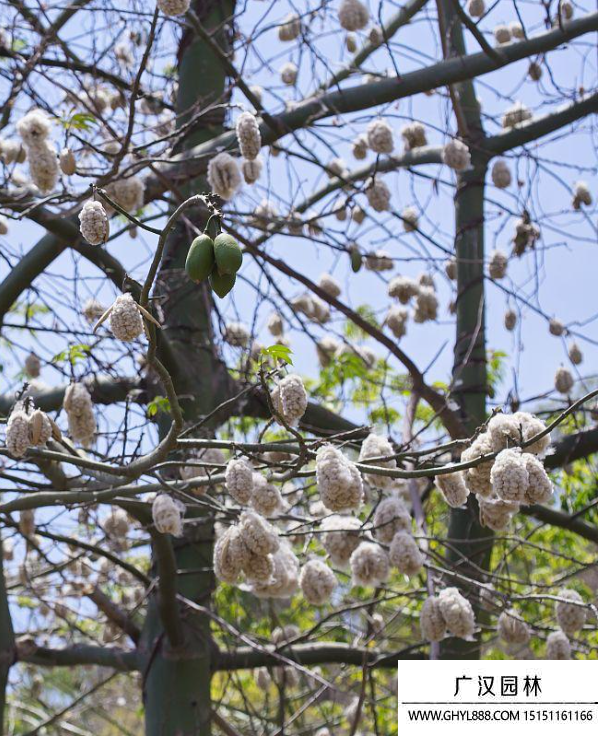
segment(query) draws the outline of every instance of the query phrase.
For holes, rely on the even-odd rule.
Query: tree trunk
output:
[[[2,545],[0,540],[0,731],[6,735],[5,719],[6,693],[10,668],[14,660],[14,635],[11,617],[8,604],[8,596],[5,581],[2,553]]]

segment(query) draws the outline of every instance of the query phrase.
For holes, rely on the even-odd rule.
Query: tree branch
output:
[[[17,661],[50,667],[85,665],[95,665],[114,668],[119,671],[126,672],[139,670],[139,658],[137,650],[125,650],[120,648],[85,645],[75,645],[61,649],[55,649],[39,646],[30,638],[26,638],[17,641]]]

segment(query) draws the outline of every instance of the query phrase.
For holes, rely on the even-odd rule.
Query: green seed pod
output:
[[[214,251],[217,270],[220,275],[229,275],[236,274],[241,266],[243,258],[242,252],[236,240],[230,234],[221,233],[214,239]]]
[[[350,251],[351,267],[354,273],[359,272],[362,266],[362,262],[363,260],[361,252],[357,246],[353,246]]]
[[[236,274],[226,274],[222,275],[218,273],[217,268],[210,274],[209,281],[212,289],[220,298],[224,298],[234,287],[236,280]]]
[[[190,279],[198,283],[206,279],[212,271],[215,263],[214,247],[214,243],[208,235],[202,234],[193,240],[188,253],[185,264],[185,270]]]

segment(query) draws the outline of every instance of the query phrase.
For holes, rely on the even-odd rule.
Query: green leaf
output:
[[[279,344],[274,344],[274,345],[261,349],[261,354],[267,357],[272,358],[277,361],[282,361],[290,365],[294,365],[290,357],[292,354],[292,350],[287,346]]]
[[[88,113],[76,113],[68,118],[61,118],[60,121],[61,125],[67,130],[73,129],[83,131],[89,131],[97,122],[95,117]]]
[[[152,417],[156,416],[160,412],[169,413],[171,409],[169,398],[159,395],[147,404],[147,416]]]
[[[64,363],[68,361],[73,367],[77,362],[78,360],[87,358],[91,351],[90,345],[84,344],[75,344],[57,354],[51,359],[51,363],[58,364]]]

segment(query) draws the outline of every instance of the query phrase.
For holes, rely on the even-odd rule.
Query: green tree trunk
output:
[[[14,659],[14,635],[11,617],[8,604],[8,596],[6,588],[2,555],[2,545],[0,540],[0,731],[4,725],[3,734],[6,734],[5,719],[6,693],[8,682],[9,671]]]

